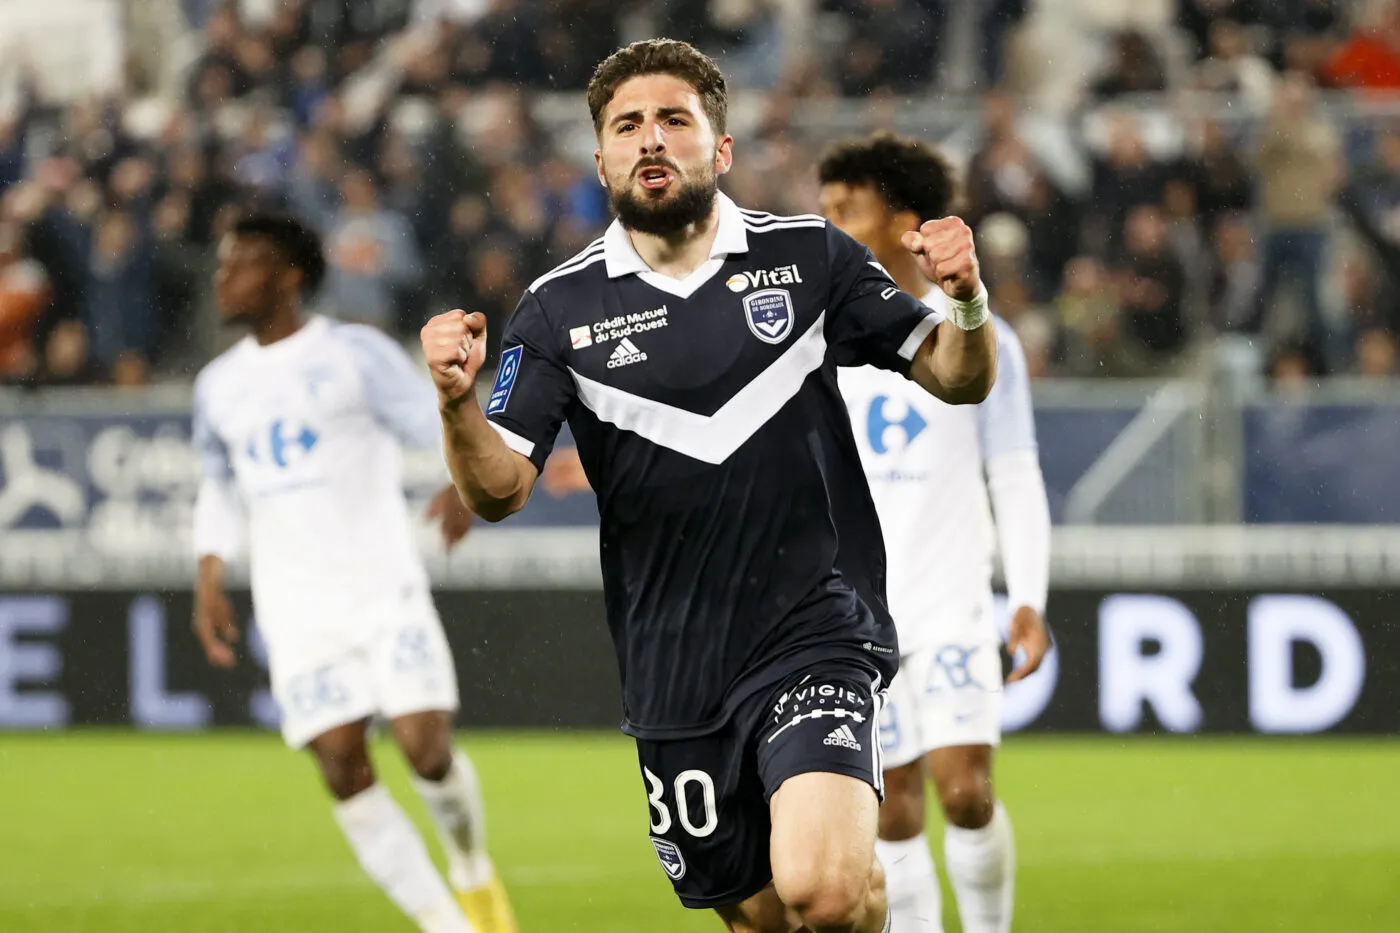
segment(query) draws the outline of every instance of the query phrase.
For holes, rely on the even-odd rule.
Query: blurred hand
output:
[[[546,492],[552,496],[559,498],[576,493],[592,491],[576,447],[556,449],[546,461],[540,480]]]
[[[934,282],[952,299],[965,302],[973,300],[981,292],[980,267],[975,251],[971,229],[960,218],[949,217],[924,222],[917,231],[906,232],[902,238],[902,245],[915,255],[925,277]]]
[[[465,537],[470,529],[475,517],[462,500],[454,485],[449,483],[434,496],[427,509],[426,514],[429,519],[439,520],[441,536],[445,550],[449,552]]]
[[[469,314],[459,309],[432,317],[421,330],[420,337],[426,361],[442,402],[455,404],[473,391],[475,379],[485,360],[486,350],[486,317],[478,312]]]
[[[193,630],[200,641],[209,662],[216,667],[231,668],[236,664],[236,658],[232,648],[242,637],[235,620],[232,606],[223,590],[215,587],[203,586],[196,590]]]
[[[1021,680],[1033,673],[1039,668],[1050,647],[1050,639],[1048,630],[1040,614],[1028,606],[1022,606],[1016,610],[1011,623],[1006,644],[1008,652],[1014,657],[1017,650],[1025,650],[1026,661],[1011,672],[1007,679],[1008,684]]]

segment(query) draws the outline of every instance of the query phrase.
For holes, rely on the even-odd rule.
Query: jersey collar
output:
[[[297,352],[296,348],[319,341],[322,333],[329,325],[327,318],[317,313],[308,313],[301,328],[284,338],[266,346],[261,345],[251,334],[245,335],[241,342],[252,352],[265,357],[274,357]]]
[[[716,194],[716,205],[718,212],[718,229],[709,255],[711,260],[748,252],[747,237],[743,216],[736,204],[722,192]],[[604,234],[604,253],[608,278],[617,278],[631,274],[640,274],[652,271],[636,250],[623,226],[615,219]]]

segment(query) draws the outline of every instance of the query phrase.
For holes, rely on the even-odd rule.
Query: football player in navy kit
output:
[[[636,739],[654,850],[685,906],[716,909],[732,931],[879,933],[889,924],[882,872],[873,854],[881,783],[878,711],[900,651],[885,601],[882,534],[836,378],[837,365],[874,365],[903,374],[944,401],[964,405],[985,399],[995,379],[996,341],[969,228],[956,218],[930,218],[902,242],[950,299],[946,319],[900,290],[867,249],[818,216],[781,217],[739,208],[716,188],[733,159],[724,79],[712,60],[685,43],[650,39],[617,51],[598,66],[587,94],[598,142],[597,169],[617,218],[602,238],[531,285],[505,329],[500,368],[484,410],[473,387],[485,355],[485,318],[459,310],[437,315],[421,331],[425,357],[437,385],[448,460],[458,491],[477,514],[496,522],[523,508],[565,419],[598,502],[605,603],[623,686],[624,730]]]

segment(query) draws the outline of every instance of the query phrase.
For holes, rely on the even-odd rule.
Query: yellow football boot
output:
[[[489,882],[475,888],[456,892],[456,897],[463,911],[478,933],[518,933],[518,929],[508,897],[498,875],[493,872]]]

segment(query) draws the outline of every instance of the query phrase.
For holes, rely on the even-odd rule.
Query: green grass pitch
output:
[[[1017,930],[1033,933],[1400,931],[1400,741],[1059,739],[1017,737],[1001,752],[998,779],[1018,836]],[[246,733],[193,736],[147,736],[109,731],[46,736],[0,735],[0,931],[7,933],[213,933],[217,931],[387,933],[412,929],[359,871],[337,832],[308,758],[286,751],[274,736]],[[524,933],[687,933],[722,929],[712,915],[680,908],[646,840],[647,807],[630,742],[619,735],[488,733],[461,737],[478,765],[488,797],[491,847],[514,900]],[[422,826],[423,812],[392,749],[378,747],[381,774]],[[958,930],[949,902],[944,923]]]

